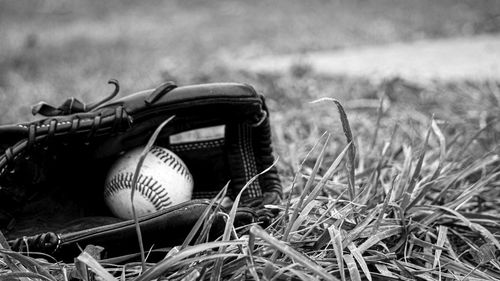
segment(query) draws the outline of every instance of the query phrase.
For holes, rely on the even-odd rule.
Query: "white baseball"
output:
[[[176,155],[168,149],[156,146],[152,146],[144,161],[137,180],[136,189],[134,195],[134,205],[137,215],[140,216],[150,213],[190,200],[192,195],[193,185],[193,180],[191,174],[182,160]],[[125,219],[133,219],[132,210],[131,197],[133,176],[135,172],[143,147],[139,147],[128,152],[122,156],[114,163],[109,172],[105,182],[104,195],[105,201],[108,206],[115,216]]]

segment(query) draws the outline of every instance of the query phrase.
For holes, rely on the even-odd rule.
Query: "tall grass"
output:
[[[348,121],[357,111],[344,110],[340,102],[328,98],[318,100],[317,105],[329,112],[339,111],[343,130],[333,126],[329,133],[337,135],[344,130],[346,138],[331,138],[328,133],[316,140],[290,179],[283,173],[286,195],[282,205],[276,206],[282,212],[271,225],[264,229],[257,224],[248,226],[246,231],[234,231],[233,223],[235,212],[230,211],[225,234],[216,241],[190,245],[185,244],[168,252],[163,260],[155,264],[145,262],[144,267],[135,263],[120,266],[94,260],[85,253],[78,258],[85,266],[47,262],[26,257],[8,250],[8,245],[2,242],[0,269],[0,279],[21,280],[68,280],[70,275],[85,280],[135,280],[142,281],[160,278],[171,280],[470,280],[500,280],[500,264],[498,259],[500,247],[500,196],[500,164],[498,144],[494,138],[499,133],[491,122],[476,130],[460,131],[458,125],[447,123],[430,115],[412,123],[397,122],[397,126],[388,126],[389,109],[380,107],[366,122],[362,136],[357,136],[359,121],[354,122],[356,128],[351,128]]]

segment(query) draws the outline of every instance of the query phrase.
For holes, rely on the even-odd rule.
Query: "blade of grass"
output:
[[[466,167],[461,169],[459,173],[453,178],[443,187],[441,189],[439,193],[432,202],[432,204],[437,204],[439,200],[447,194],[451,188],[455,187],[456,183],[466,178],[472,174],[491,165],[493,165],[499,161],[496,155],[493,156],[489,155],[485,155],[476,161]]]
[[[327,137],[316,161],[312,172],[308,180],[302,193],[286,228],[283,235],[283,241],[288,241],[289,235],[292,230],[293,224],[297,218],[299,214],[299,210],[301,210],[304,204],[303,203],[306,197],[309,193],[309,189],[310,189],[313,183],[319,169],[323,161],[326,149],[329,142],[330,135],[327,135]]]
[[[1,231],[0,232],[0,249],[11,250],[10,246],[7,240]]]
[[[35,273],[31,272],[12,272],[8,273],[0,274],[0,280],[20,280],[26,278],[34,279],[38,279],[46,281],[50,281],[54,279],[50,279],[40,274]]]
[[[253,256],[251,252],[250,252],[246,255],[248,255],[247,264],[248,269],[250,273],[254,280],[259,281],[260,281],[260,279],[258,275],[256,270],[256,266],[254,261]]]
[[[347,116],[341,103],[337,100],[333,98],[321,98],[312,102],[313,103],[328,101],[333,102],[336,106],[338,110],[340,117],[344,134],[346,138],[348,144],[350,144],[346,164],[347,169],[349,177],[348,176],[349,192],[349,197],[352,202],[356,196],[355,181],[355,167],[354,163],[356,154],[356,148],[353,142],[352,132],[349,123]]]
[[[343,252],[342,238],[341,231],[334,226],[336,225],[333,225],[328,228],[328,231],[330,235],[330,240],[332,244],[337,261],[337,263],[342,281],[346,281],[345,277]]]
[[[171,121],[175,116],[171,116],[160,124],[156,129],[148,141],[148,142],[141,153],[133,176],[132,184],[132,188],[130,200],[131,200],[132,212],[136,230],[141,256],[142,266],[144,271],[146,269],[145,254],[141,231],[134,203],[134,197],[137,186],[137,182],[141,169],[146,157],[157,138],[159,134],[165,125]]]
[[[359,201],[360,204],[369,205],[373,196],[374,191],[378,190],[378,186],[380,185],[380,177],[382,169],[386,164],[387,162],[386,158],[391,144],[386,142],[379,157],[378,163],[375,168],[370,175],[368,182],[368,187],[363,190],[360,195],[359,195],[361,199]]]
[[[436,181],[430,181],[423,184],[423,185],[420,189],[415,191],[416,195],[414,195],[414,199],[408,204],[407,209],[408,210],[412,208],[418,204],[419,203],[425,198],[425,196],[429,194],[430,190],[433,186],[435,186]]]
[[[411,197],[412,194],[416,185],[421,172],[422,167],[424,158],[426,153],[426,148],[431,131],[431,126],[429,126],[429,127],[426,134],[424,142],[422,146],[422,150],[418,161],[413,174],[410,180],[410,181],[409,185],[404,194],[402,203],[401,204],[401,209],[405,212],[408,205],[409,205]]]
[[[280,251],[316,274],[328,280],[337,281],[338,279],[334,276],[329,273],[322,267],[304,255],[283,242],[269,235],[261,226],[255,225],[250,228],[250,233],[253,233],[257,237],[258,237],[266,242],[272,247]]]
[[[94,259],[91,255],[86,252],[83,252],[76,258],[80,261],[90,267],[94,271],[96,275],[103,279],[105,281],[118,281],[115,277],[110,274],[103,266],[99,264],[99,262]]]
[[[360,253],[365,253],[363,252],[380,242],[381,240],[385,239],[394,235],[400,234],[402,231],[402,227],[400,226],[395,226],[394,228],[381,232],[379,232],[373,236],[369,238],[359,246],[358,247]]]
[[[255,280],[260,281],[260,278],[259,278],[255,268],[254,256],[253,254],[255,246],[255,236],[253,233],[249,233],[249,237],[248,242],[247,252],[249,263],[249,270],[252,276]],[[271,260],[273,259],[272,257]]]
[[[331,212],[335,207],[335,201],[329,205],[326,211],[324,211],[318,219],[316,223],[310,227],[310,229],[298,240],[300,241],[304,241],[310,234],[315,228],[320,228],[320,224],[324,223],[325,220],[327,216],[329,217],[331,213]]]
[[[229,213],[229,218],[226,223],[222,239],[222,241],[229,241],[231,233],[234,227],[234,221],[241,197],[244,192],[258,177],[267,172],[273,167],[275,166],[279,159],[280,158],[276,158],[276,160],[267,168],[258,174],[252,177],[245,185],[241,190],[235,199],[232,207]],[[220,280],[220,276],[222,268],[223,263],[223,259],[218,259],[214,267],[214,271],[212,275],[212,280],[216,281]],[[222,246],[219,250],[219,253],[223,253],[226,248]]]
[[[428,182],[422,187],[420,191],[410,203],[407,207],[408,210],[419,203],[428,192],[430,188],[434,185],[434,181],[438,178],[441,173],[445,161],[446,155],[446,143],[445,138],[443,134],[439,128],[435,120],[433,118],[431,127],[438,140],[440,147],[439,159],[437,168],[436,169]]]
[[[412,155],[412,147],[410,146],[403,145],[402,150],[404,155],[404,159],[402,168],[400,172],[397,174],[399,175],[398,179],[398,184],[396,185],[397,189],[395,191],[395,201],[399,200],[403,198],[406,191],[409,175],[411,171]]]
[[[443,247],[435,244],[430,243],[432,242],[424,241],[418,238],[412,233],[409,238],[408,242],[414,245],[419,246],[424,249],[428,249],[441,250],[447,250]]]
[[[306,273],[301,270],[292,268],[290,268],[287,270],[296,276],[301,280],[308,280],[315,281],[319,281],[319,279],[314,276],[312,276]]]
[[[300,171],[305,162],[314,149],[315,149],[322,139],[326,136],[326,139],[320,152],[310,176],[302,192],[298,202],[295,205],[294,211],[289,219],[288,224],[283,228],[284,230],[282,238],[283,241],[288,241],[291,230],[293,224],[297,218],[305,197],[309,194],[309,190],[311,187],[324,159],[326,148],[329,142],[330,134],[325,133],[321,137],[314,145],[312,149],[310,150],[301,164],[301,168],[298,170]],[[287,216],[291,203],[291,195],[288,199],[285,211],[285,215]],[[270,259],[272,264],[275,262],[280,252],[275,252]],[[264,271],[266,273],[273,269],[271,269],[267,267]],[[294,177],[294,184],[297,177],[297,173]]]
[[[386,194],[382,208],[373,227],[373,229],[372,234],[378,233],[377,232],[379,227],[382,221],[383,217],[387,210],[388,205],[391,197],[393,193],[396,177],[393,177],[391,185],[391,187],[388,194]]]
[[[375,264],[375,266],[380,273],[384,276],[390,277],[391,278],[395,278],[395,277],[391,271],[389,271],[388,267],[384,264]]]
[[[346,238],[345,245],[347,245],[351,243],[356,239],[358,238],[361,233],[365,230],[370,223],[375,217],[379,212],[380,206],[377,206],[369,212],[368,216],[361,222],[357,224],[355,228],[351,230],[349,234]]]
[[[301,171],[306,161],[319,144],[326,135],[327,139],[325,141],[324,146],[316,160],[313,170],[310,177],[314,179],[322,163],[326,147],[330,136],[327,132],[324,132],[322,136],[317,140],[300,165],[298,171]],[[294,222],[298,214],[298,206],[302,205],[302,202],[296,204],[296,208],[293,213],[291,218],[288,216],[290,207],[291,205],[292,193],[291,191],[286,204],[286,205],[283,217],[283,224],[288,218],[288,224],[286,224],[286,227],[282,227],[283,233],[282,240],[287,241],[290,232],[290,228],[292,225],[291,221]],[[278,257],[279,253],[275,252],[272,256],[270,260],[272,261],[270,264],[274,263]],[[299,173],[295,173],[292,183],[292,191],[297,179]],[[301,196],[299,200],[303,200],[307,193],[303,190],[301,193]],[[311,185],[312,181],[309,184],[309,178],[307,183],[306,181],[306,186],[307,190],[309,189],[308,184]],[[265,273],[271,270],[271,268],[266,268],[264,271]]]
[[[301,216],[305,217],[308,215],[314,204],[313,200],[318,196],[320,192],[324,187],[327,179],[331,177],[343,158],[349,146],[348,144],[335,160],[330,167],[323,177],[311,193],[307,198],[301,211]],[[295,221],[288,222],[293,225],[289,228],[295,227],[299,227],[299,225],[295,225]],[[343,208],[345,208],[353,202],[349,202],[351,203]]]
[[[352,144],[353,143],[349,143],[336,158],[327,171],[320,181],[306,199],[302,206],[306,206],[319,195],[320,192],[324,187],[328,180],[332,176],[339,165],[343,159],[346,153],[349,149]]]
[[[476,231],[482,235],[485,240],[493,244],[500,250],[500,244],[496,237],[487,229],[483,226],[479,224],[471,222],[471,221],[456,211],[444,206],[435,206],[433,207],[438,208],[453,214],[454,215],[469,227],[471,230]]]
[[[479,278],[479,280],[498,280],[499,274],[491,272],[488,273],[480,271],[471,271],[474,267],[467,262],[463,262],[459,260],[453,260],[446,256],[442,254],[440,262],[443,268],[447,269],[448,271],[453,272],[459,273],[464,275],[469,273],[471,274],[470,278]],[[418,258],[426,261],[431,262],[434,260],[434,256],[416,252],[414,254],[414,258]],[[446,275],[443,273],[444,277]]]
[[[301,208],[301,212],[295,221],[294,221],[290,230],[290,234],[291,233],[295,232],[306,219],[310,212],[318,204],[309,204],[302,209]]]
[[[352,280],[357,281],[361,281],[361,276],[356,264],[356,263],[352,255],[348,254],[345,254],[343,258],[346,263],[351,279]]]
[[[8,268],[9,269],[14,272],[29,272],[25,267],[24,265],[15,262],[15,260],[11,256],[14,252],[2,250],[0,253],[2,254],[3,260],[3,261]],[[28,277],[19,277],[20,281],[29,281],[32,280]]]
[[[380,122],[382,118],[383,112],[383,107],[384,103],[385,95],[380,98],[379,105],[377,109],[377,118],[375,126],[375,130],[372,137],[372,142],[370,146],[372,151],[374,150],[380,127]]]
[[[395,264],[400,271],[402,275],[403,276],[411,280],[417,280],[415,275],[411,272],[410,272],[408,268],[406,267],[400,262],[396,260],[393,260],[392,263]]]
[[[482,177],[482,179],[473,184],[469,187],[464,190],[460,193],[458,195],[453,201],[446,204],[447,207],[452,208],[456,210],[460,209],[462,205],[471,200],[477,195],[481,192],[481,190],[491,182],[496,181],[500,174],[500,170],[499,172],[493,173],[489,175]]]
[[[295,173],[292,181],[290,190],[292,191],[288,194],[286,214],[287,213],[288,215],[288,209],[290,205],[293,193],[294,188],[297,181],[297,180],[301,174],[300,172],[302,171],[304,166],[306,162],[319,145],[326,135],[328,140],[330,136],[330,135],[326,130],[321,136],[314,144],[313,146],[308,152],[304,158],[299,165],[297,171],[299,171]],[[301,195],[303,191],[304,190],[300,190]],[[317,158],[316,161],[318,160]]]
[[[213,263],[212,260],[221,259],[219,258],[226,259],[241,259],[246,257],[243,254],[233,253],[226,252],[228,253],[213,253],[207,254],[203,256],[202,262],[207,263]],[[177,272],[179,266],[184,266],[189,267],[196,263],[201,264],[200,259],[199,253],[193,257],[186,258],[181,260],[177,260],[171,264],[169,270],[173,270],[171,271]],[[232,271],[233,268],[228,268],[224,267],[225,271],[223,275],[228,271]],[[236,266],[239,268],[244,268],[244,264]]]
[[[468,142],[464,145],[463,145],[461,150],[456,154],[453,161],[451,162],[460,162],[459,159],[464,156],[465,153],[471,144],[478,139],[481,134],[486,131],[489,130],[492,124],[491,122],[484,127],[478,130],[473,136],[469,138]]]
[[[200,277],[200,273],[197,269],[193,269],[192,271],[180,280],[181,281],[194,281],[199,280],[198,278]]]
[[[206,242],[208,242],[211,228],[218,216],[221,216],[228,215],[221,211],[221,202],[218,202],[220,203],[215,205],[215,208],[211,214],[210,214],[207,222],[203,224],[203,228],[201,230],[200,234],[197,238],[194,244],[198,244]]]
[[[194,237],[203,223],[206,219],[215,203],[216,202],[224,197],[227,191],[227,190],[229,183],[229,181],[221,190],[210,202],[208,206],[200,217],[195,224],[188,235],[186,237],[184,241],[179,250],[181,250],[188,246]]]
[[[30,257],[28,257],[20,253],[10,251],[2,250],[0,248],[0,253],[1,253],[10,257],[16,260],[21,264],[28,270],[44,276],[45,277],[53,281],[57,280],[44,268],[44,267],[40,265],[40,262]]]
[[[170,269],[173,265],[186,258],[203,252],[211,249],[216,248],[233,245],[244,245],[247,241],[236,241],[227,241],[209,242],[193,246],[189,246],[180,251],[175,255],[161,261],[154,265],[148,269],[142,274],[135,279],[135,281],[146,281],[155,279],[162,275],[166,271]],[[199,256],[194,259],[199,260]]]
[[[435,171],[431,178],[431,181],[437,178],[441,172],[444,163],[446,158],[446,141],[444,135],[437,124],[436,120],[432,118],[432,123],[431,125],[432,129],[438,140],[440,146],[439,161],[438,166]]]
[[[270,281],[274,281],[283,280],[284,276],[282,275],[287,271],[288,271],[294,274],[302,280],[306,280],[315,279],[314,276],[309,276],[305,274],[299,270],[294,270],[294,267],[298,267],[299,265],[300,264],[292,263],[279,269],[274,276]],[[295,274],[296,272],[300,274]]]

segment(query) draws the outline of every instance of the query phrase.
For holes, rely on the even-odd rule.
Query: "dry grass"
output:
[[[326,280],[500,280],[500,266],[498,259],[500,228],[499,211],[500,160],[498,156],[498,138],[500,131],[496,124],[498,99],[489,112],[486,106],[474,105],[483,109],[479,115],[469,113],[471,117],[458,123],[431,116],[413,104],[415,112],[402,117],[401,111],[408,110],[409,104],[391,100],[387,88],[409,87],[406,82],[398,80],[379,85],[379,91],[387,101],[379,103],[385,108],[352,108],[346,110],[346,115],[336,113],[343,108],[330,98],[317,99],[313,104],[304,104],[302,110],[289,113],[308,126],[295,126],[285,133],[283,120],[274,123],[275,137],[281,141],[291,139],[290,144],[301,139],[301,130],[310,130],[305,142],[311,141],[308,151],[299,152],[299,163],[287,158],[280,160],[280,169],[286,184],[287,197],[282,206],[272,206],[282,210],[277,220],[266,230],[255,224],[245,231],[233,232],[231,211],[228,227],[219,241],[175,248],[166,253],[166,258],[157,264],[146,263],[144,269],[137,263],[120,266],[97,262],[85,254],[78,259],[88,266],[76,268],[71,264],[49,263],[35,260],[3,250],[2,277],[15,277],[48,280],[63,280],[81,270],[91,270],[85,274],[107,280],[152,280],[160,277],[170,280]],[[483,98],[494,98],[495,87],[489,92],[482,92]],[[419,95],[439,86],[428,85]],[[322,126],[331,127],[326,134],[320,134]],[[456,89],[457,85],[440,85],[441,88]],[[463,84],[461,88],[472,90],[476,86]],[[476,107],[471,103],[466,106],[472,111]],[[277,118],[292,119],[277,113]],[[332,116],[338,120],[327,125]],[[294,81],[308,80],[303,77]]]
[[[218,59],[226,53],[232,56],[266,55],[346,48],[354,46],[441,37],[466,36],[500,31],[500,6],[496,0],[418,0],[387,0],[369,1],[313,0],[306,2],[299,0],[259,0],[254,2],[221,0],[208,2],[199,0],[179,1],[153,1],[141,2],[113,0],[104,1],[88,0],[78,2],[63,0],[0,0],[0,93],[0,125],[29,118],[30,106],[43,99],[56,105],[69,96],[75,96],[87,102],[98,100],[109,91],[104,82],[112,78],[118,79],[123,89],[121,95],[155,86],[166,80],[173,80],[180,84],[220,81],[239,81],[254,84],[255,79],[232,72]],[[295,102],[303,102],[308,99],[295,99]]]

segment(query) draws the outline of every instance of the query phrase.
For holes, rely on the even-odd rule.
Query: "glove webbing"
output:
[[[114,91],[108,96],[100,101],[88,104],[83,103],[77,99],[73,98],[67,99],[63,104],[58,107],[55,107],[44,102],[40,102],[32,107],[32,114],[34,115],[39,114],[47,117],[50,116],[57,116],[68,115],[76,113],[88,112],[94,109],[112,99],[119,93],[120,87],[118,81],[114,79],[112,79],[107,82],[115,86]]]
[[[4,130],[17,131],[28,136],[12,146],[7,148],[2,156],[0,156],[0,176],[4,174],[8,169],[23,152],[38,144],[45,142],[46,146],[54,138],[63,138],[78,134],[87,134],[87,142],[95,136],[106,135],[128,128],[132,122],[131,118],[122,107],[116,107],[114,111],[105,115],[93,113],[75,115],[52,119],[47,123],[39,124],[19,125],[15,128],[9,127],[0,127],[0,131]]]

